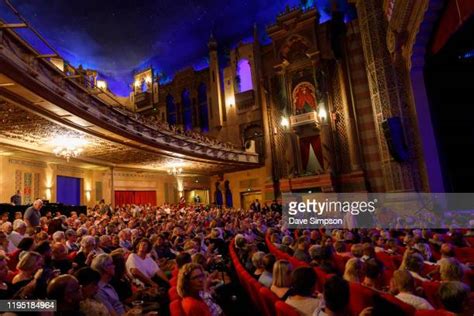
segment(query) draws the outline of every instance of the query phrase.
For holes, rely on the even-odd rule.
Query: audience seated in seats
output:
[[[77,270],[78,269],[86,266],[90,266],[91,263],[95,256],[96,256],[97,252],[94,248],[95,248],[95,244],[96,242],[94,237],[89,235],[87,235],[82,237],[81,242],[81,247],[74,259],[74,262]]]
[[[165,241],[165,239],[163,235],[158,235],[158,236],[154,244],[154,250],[158,258],[174,259],[176,256],[171,250],[171,248],[169,242]]]
[[[115,273],[110,282],[113,287],[117,293],[121,302],[130,305],[133,301],[138,299],[141,297],[145,290],[139,290],[133,291],[132,284],[132,280],[126,272],[125,259],[125,253],[126,251],[122,248],[118,248],[110,253],[113,262],[115,267]]]
[[[362,244],[355,244],[351,246],[351,253],[353,257],[361,259],[363,255],[363,248]]]
[[[391,293],[398,293],[396,296],[398,299],[414,307],[418,310],[429,310],[433,309],[430,303],[425,299],[416,295],[415,294],[415,282],[413,277],[409,271],[403,270],[398,270],[394,272],[393,277],[391,283]]]
[[[313,316],[345,316],[349,314],[349,310],[348,310],[350,290],[349,289],[349,283],[345,280],[338,276],[334,276],[327,280],[324,286],[324,307],[322,305],[315,309]]]
[[[272,254],[267,254],[263,257],[262,261],[264,269],[263,273],[262,273],[258,279],[259,282],[265,286],[265,287],[270,288],[273,282],[273,269],[276,259],[274,255]]]
[[[369,287],[375,290],[384,290],[383,277],[382,279],[383,273],[383,267],[378,261],[372,258],[365,262],[363,266],[363,270],[364,278],[362,282],[362,285]]]
[[[352,258],[347,261],[343,277],[346,281],[351,282],[360,283],[362,276],[363,270],[363,264],[361,260],[357,258]]]
[[[74,276],[66,274],[58,276],[51,280],[47,288],[47,296],[49,299],[56,300],[57,308],[57,315],[69,315],[73,316],[78,315],[82,315],[80,309],[80,303],[83,299],[80,285],[78,281]]]
[[[12,287],[10,283],[9,276],[10,271],[9,271],[7,262],[8,258],[5,254],[4,252],[0,252],[0,299],[7,299],[11,297],[14,293],[10,292],[12,291]]]
[[[100,280],[100,274],[96,271],[88,267],[85,267],[78,270],[74,275],[78,281],[81,287],[82,296],[83,300],[80,303],[80,310],[82,314],[87,315],[107,316],[109,313],[105,305],[97,300],[95,299],[98,289],[98,284]]]
[[[52,248],[51,263],[54,268],[60,270],[61,274],[66,274],[71,272],[72,266],[72,262],[69,260],[66,245],[63,243],[58,243],[58,242],[53,244]]]
[[[422,282],[428,281],[430,280],[426,278],[421,275],[423,270],[424,260],[421,254],[415,252],[415,253],[410,254],[406,257],[405,266],[405,267],[410,273],[414,278]]]
[[[136,284],[140,284],[141,287],[148,286],[154,287],[158,288],[157,277],[167,284],[168,280],[164,273],[161,270],[156,262],[148,255],[151,250],[152,246],[151,242],[147,239],[143,239],[135,246],[135,253],[131,253],[128,257],[126,264],[127,273],[131,276]]]
[[[293,257],[301,261],[305,262],[309,262],[310,260],[307,250],[309,245],[308,239],[304,236],[300,236],[302,237],[299,237],[296,244],[296,248],[294,252]]]
[[[301,316],[311,316],[314,312],[322,303],[322,298],[318,298],[314,296],[317,284],[317,277],[315,271],[310,267],[299,267],[292,272],[291,279],[291,287],[289,296],[285,302],[299,311]]]
[[[272,284],[270,289],[279,299],[286,300],[290,288],[291,282],[292,265],[286,260],[279,260],[275,262],[273,269],[273,273]]]
[[[33,280],[35,275],[43,266],[44,262],[42,257],[39,253],[31,251],[28,251],[21,253],[19,261],[16,268],[18,272],[12,281],[12,292],[16,294],[18,290],[19,291]]]
[[[26,231],[27,227],[26,223],[21,219],[16,219],[13,223],[13,230],[8,237],[8,239],[12,242],[15,247],[17,247],[20,242],[25,236]]]
[[[332,266],[331,253],[330,248],[324,246],[316,245],[312,245],[308,250],[311,261],[310,260],[310,265],[314,267],[318,267],[324,272],[329,274],[336,273],[336,269]]]
[[[441,301],[445,309],[457,315],[473,315],[474,311],[474,305],[468,300],[470,299],[469,295],[470,291],[468,286],[462,282],[454,281],[444,282],[440,285],[438,292]]]
[[[346,249],[346,245],[344,242],[344,241],[339,240],[334,243],[334,246],[336,254],[342,257],[346,257],[349,258],[353,257],[352,253]]]
[[[462,265],[459,261],[454,258],[445,258],[441,260],[440,259],[439,268],[440,277],[441,281],[458,281],[463,282],[464,270]]]
[[[282,239],[282,243],[278,249],[286,253],[291,256],[293,256],[294,252],[292,248],[290,247],[293,243],[293,238],[290,236],[284,236]]]
[[[102,276],[98,284],[98,290],[96,295],[96,299],[105,305],[112,316],[119,315],[123,315],[125,312],[125,308],[120,299],[116,291],[110,283],[110,282],[115,275],[115,267],[111,256],[107,254],[100,254],[93,258],[91,265],[91,268],[97,271]]]
[[[77,234],[75,230],[73,229],[69,229],[65,231],[66,242],[66,246],[68,250],[69,254],[71,252],[77,251],[75,252],[79,251],[79,247],[77,243]]]
[[[20,259],[20,255],[24,252],[28,251],[32,251],[35,245],[35,240],[31,237],[24,237],[18,245],[18,249],[13,252],[8,254],[9,259],[8,264],[10,270],[16,270],[16,267]]]
[[[200,265],[192,263],[188,263],[181,268],[178,275],[178,284],[177,289],[178,293],[182,298],[182,306],[184,311],[187,316],[213,316],[222,314],[222,310],[214,303],[210,300],[203,299],[203,296],[209,296],[204,294],[205,290],[205,276],[204,271]]]
[[[256,251],[252,256],[252,263],[254,270],[252,274],[254,278],[258,279],[264,271],[263,260],[264,255],[265,257],[265,253],[262,251]]]
[[[364,243],[363,246],[363,256],[360,258],[362,262],[366,262],[367,260],[375,258],[375,251],[374,246],[370,243]]]

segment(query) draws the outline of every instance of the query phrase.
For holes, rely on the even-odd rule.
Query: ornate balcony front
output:
[[[319,118],[315,110],[307,113],[299,114],[290,116],[290,121],[292,128],[306,126],[315,127],[319,129],[320,125]]]

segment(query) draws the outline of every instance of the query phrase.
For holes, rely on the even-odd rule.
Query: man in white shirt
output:
[[[412,306],[418,310],[432,310],[433,308],[431,304],[425,299],[421,297],[417,296],[413,294],[415,290],[415,282],[412,276],[409,271],[405,270],[398,270],[394,272],[392,280],[390,286],[392,292],[397,292],[399,293],[395,296],[400,300]]]

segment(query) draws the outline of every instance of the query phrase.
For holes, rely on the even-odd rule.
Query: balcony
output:
[[[292,127],[298,127],[308,125],[317,127],[319,130],[319,118],[315,110],[311,112],[304,113],[302,114],[292,115],[290,118],[290,122]]]
[[[135,104],[137,111],[143,110],[147,109],[152,106],[151,97],[151,93],[147,91],[141,93],[135,94]]]
[[[236,105],[237,113],[240,113],[248,111],[253,109],[255,105],[254,90],[249,90],[247,91],[235,94],[235,101]]]

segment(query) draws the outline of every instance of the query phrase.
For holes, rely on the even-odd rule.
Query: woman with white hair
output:
[[[115,274],[115,266],[113,260],[111,256],[107,254],[99,254],[93,259],[91,264],[91,268],[100,273],[100,280],[98,284],[98,290],[96,296],[96,298],[106,306],[110,314],[114,316],[117,315],[121,315],[125,314],[125,309],[122,303],[119,298],[119,296],[115,289],[109,284]]]
[[[93,236],[87,235],[82,238],[80,243],[81,247],[74,259],[74,261],[77,265],[76,268],[79,269],[83,267],[88,266],[90,265],[93,259],[96,254],[95,248],[96,244],[95,238]]]
[[[27,227],[26,223],[21,219],[16,219],[13,223],[13,230],[9,236],[8,237],[9,240],[13,243],[15,247],[18,247],[19,242],[25,237],[25,235]]]

